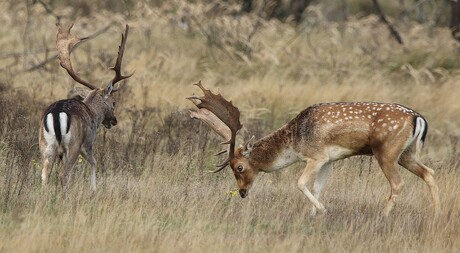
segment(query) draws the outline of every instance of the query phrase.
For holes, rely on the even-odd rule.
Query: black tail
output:
[[[62,135],[60,126],[59,113],[60,112],[54,112],[53,115],[53,125],[55,133],[55,134],[58,144],[60,144],[62,139]]]

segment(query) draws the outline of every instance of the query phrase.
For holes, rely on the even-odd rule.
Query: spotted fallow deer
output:
[[[440,208],[438,189],[433,177],[434,171],[422,163],[419,157],[427,132],[427,122],[421,115],[413,110],[398,104],[367,102],[348,102],[316,104],[305,109],[292,120],[274,132],[256,141],[252,138],[242,146],[235,150],[235,143],[236,135],[242,126],[239,120],[240,112],[232,103],[204,88],[200,81],[196,84],[204,93],[204,97],[194,96],[188,98],[198,107],[198,111],[192,111],[190,116],[206,123],[218,134],[225,139],[224,144],[229,144],[229,148],[215,155],[228,152],[228,158],[212,172],[219,172],[229,164],[236,179],[241,198],[245,198],[258,172],[271,172],[288,166],[299,161],[306,161],[306,166],[298,181],[298,187],[307,197],[313,205],[312,216],[319,210],[325,212],[325,207],[319,201],[320,194],[324,186],[333,162],[338,160],[357,155],[374,155],[390,184],[391,194],[383,210],[383,215],[388,216],[403,185],[403,181],[398,170],[398,163],[424,180],[428,186],[431,193],[435,217],[439,212]],[[312,192],[306,187],[312,176],[315,176]]]
[[[93,156],[93,145],[97,134],[97,130],[101,123],[108,129],[117,124],[117,120],[114,114],[115,101],[112,94],[119,90],[120,86],[115,87],[116,83],[132,76],[133,73],[124,77],[121,73],[121,67],[124,50],[128,34],[129,26],[127,25],[120,44],[115,66],[111,68],[115,73],[114,77],[105,88],[99,88],[85,80],[81,79],[79,75],[73,70],[70,58],[70,54],[73,47],[86,38],[79,38],[69,32],[74,24],[72,24],[63,29],[60,25],[57,25],[57,37],[56,44],[60,64],[74,80],[90,89],[83,101],[76,99],[67,99],[58,101],[51,104],[45,111],[41,121],[39,133],[39,146],[43,162],[42,177],[42,182],[44,185],[48,183],[49,171],[50,166],[54,163],[56,156],[62,160],[64,167],[64,173],[61,174],[61,183],[67,186],[73,174],[72,170],[77,159],[80,154],[91,164],[91,186],[92,190],[96,190],[96,161]]]

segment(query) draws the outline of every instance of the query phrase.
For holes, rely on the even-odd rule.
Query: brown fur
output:
[[[324,207],[319,201],[319,196],[329,172],[332,162],[352,156],[359,155],[374,155],[388,180],[391,187],[391,195],[383,211],[385,216],[389,214],[404,183],[399,174],[397,167],[398,163],[424,180],[429,187],[432,196],[435,215],[439,214],[439,202],[438,189],[433,178],[433,170],[420,163],[418,146],[422,146],[427,127],[425,119],[415,111],[397,104],[369,103],[330,103],[314,105],[306,109],[284,126],[271,134],[255,142],[235,150],[235,157],[230,163],[239,187],[241,196],[246,197],[249,189],[259,171],[270,172],[287,166],[297,161],[303,161],[307,163],[306,167],[298,182],[299,189],[305,194],[314,205],[312,213],[318,209],[325,211]],[[310,178],[316,175],[312,193],[306,188]],[[419,124],[417,132],[414,123],[418,120]]]

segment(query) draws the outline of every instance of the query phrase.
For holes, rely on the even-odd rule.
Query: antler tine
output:
[[[215,154],[214,155],[214,156],[218,156],[223,154],[229,151],[225,149],[226,150],[223,150]]]
[[[230,161],[230,158],[227,158],[225,161],[218,165],[216,165],[217,169],[215,170],[209,170],[208,172],[212,173],[216,173],[222,170],[228,165],[229,165]]]
[[[201,98],[195,95],[185,98],[191,101],[196,105],[200,103],[195,100],[200,100],[201,102]]]
[[[232,102],[225,99],[219,94],[213,94],[211,91],[204,88],[200,81],[193,85],[196,85],[203,91],[204,95],[203,97],[193,96],[186,98],[193,102],[199,109],[197,112],[191,112],[191,117],[199,119],[209,125],[214,131],[226,140],[221,144],[230,144],[229,149],[219,152],[218,155],[228,152],[228,159],[218,166],[218,169],[212,172],[216,172],[220,171],[227,166],[234,157],[236,134],[242,127],[242,126],[239,120],[240,114],[238,108],[233,105]]]
[[[134,74],[134,70],[131,74],[124,76],[121,73],[121,67],[126,41],[128,36],[129,26],[130,25],[126,24],[125,32],[122,34],[121,45],[120,43],[117,59],[115,65],[116,66],[109,68],[114,71],[115,71],[115,77],[110,81],[109,86],[114,85],[118,82],[122,80],[126,79],[130,77]],[[112,92],[114,92],[118,91],[120,87],[116,87],[118,88],[113,88]]]
[[[72,67],[70,56],[71,52],[76,45],[87,38],[87,37],[82,38],[78,38],[77,36],[71,34],[70,31],[73,26],[73,24],[68,25],[64,30],[60,25],[61,24],[56,24],[57,27],[56,46],[58,53],[58,58],[60,62],[60,66],[65,69],[72,78],[79,83],[91,89],[96,89],[97,87],[90,83],[80,78],[75,72]]]

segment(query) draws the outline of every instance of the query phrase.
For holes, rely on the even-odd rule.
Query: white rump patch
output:
[[[53,116],[52,113],[48,113],[50,114],[47,114],[45,122],[46,126],[46,127],[48,130],[48,131],[51,135],[55,135],[53,120]],[[46,128],[45,131],[46,133]]]
[[[70,128],[68,133],[65,132],[67,132],[68,116],[65,112],[60,112],[59,115],[60,128],[62,137],[62,141],[65,145],[65,147],[67,147],[70,140],[71,135]]]
[[[53,117],[52,113],[50,113],[46,115],[46,118],[45,123],[46,127],[43,128],[44,135],[45,141],[46,139],[47,146],[52,145],[56,143],[55,133],[53,121]],[[48,131],[46,130],[47,128],[48,130]]]

